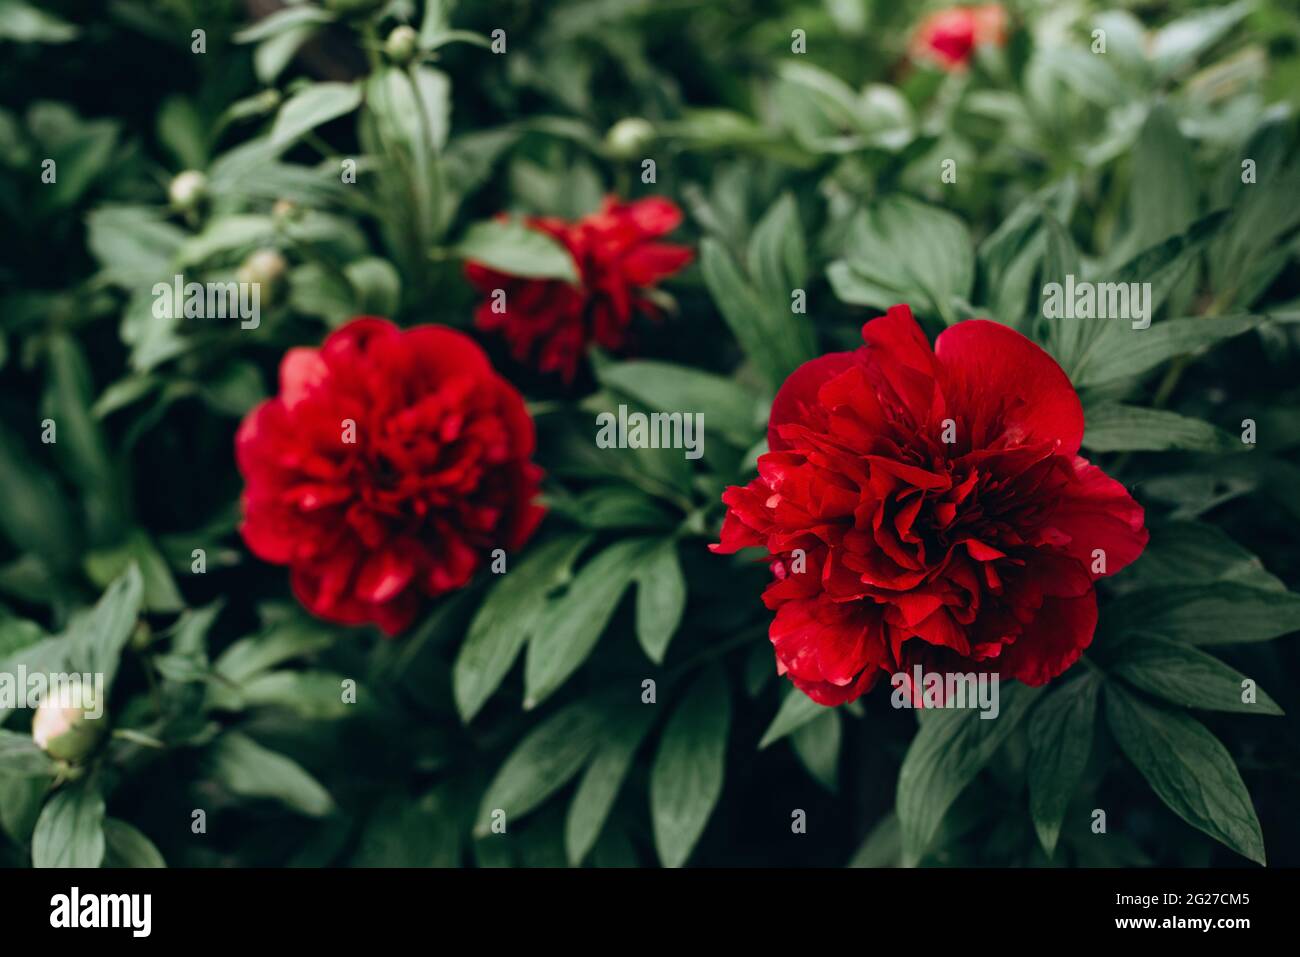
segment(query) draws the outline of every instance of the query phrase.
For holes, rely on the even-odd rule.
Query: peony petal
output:
[[[948,328],[939,336],[934,350],[944,373],[944,385],[949,407],[963,409],[968,422],[979,417],[998,423],[998,434],[968,438],[977,445],[989,445],[996,439],[1009,446],[1058,441],[1060,454],[1072,455],[1079,451],[1084,425],[1082,406],[1069,378],[1052,357],[1032,341],[1009,327],[987,320],[968,320]]]
[[[1004,677],[1017,679],[1028,685],[1041,685],[1062,673],[1075,663],[1092,641],[1098,617],[1095,592],[1090,591],[1084,595],[1073,598],[1047,597],[1032,620],[1014,642],[1004,648],[999,658],[999,669]]]
[[[802,423],[808,420],[814,409],[821,415],[818,394],[822,385],[862,361],[859,352],[842,352],[828,354],[802,364],[787,378],[778,391],[773,402],[769,419],[768,438],[769,450],[778,451],[791,447],[778,434],[779,426],[788,423]]]
[[[1130,495],[1123,485],[1083,458],[1075,456],[1073,465],[1076,481],[1066,486],[1048,523],[1050,529],[1068,536],[1070,541],[1063,546],[1064,551],[1082,564],[1095,579],[1113,574],[1134,561],[1143,551],[1150,536],[1144,525],[1144,509]],[[1092,571],[1098,559],[1094,552],[1098,549],[1104,552],[1105,572]]]

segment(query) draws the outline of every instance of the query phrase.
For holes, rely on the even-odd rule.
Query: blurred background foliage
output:
[[[912,32],[933,6],[876,0],[504,0],[472,3],[111,0],[102,4],[0,0],[0,249],[0,669],[113,662],[112,736],[87,765],[69,771],[26,746],[26,715],[0,712],[0,862],[204,865],[705,864],[1238,865],[1267,851],[1270,864],[1300,864],[1297,650],[1272,638],[1300,630],[1300,564],[1296,106],[1300,106],[1300,13],[1291,2],[1009,2],[1006,45],[980,47],[968,69],[946,73],[908,57]],[[1070,373],[1089,411],[1088,453],[1135,491],[1153,529],[1149,555],[1107,586],[1094,676],[1071,671],[987,741],[949,715],[936,716],[923,745],[964,745],[983,762],[954,762],[924,795],[898,784],[903,761],[922,762],[914,714],[893,710],[882,690],[835,712],[810,704],[774,675],[760,562],[712,557],[722,489],[751,475],[775,385],[804,358],[857,343],[862,321],[895,301],[908,301],[929,328],[984,314],[1040,339]],[[666,320],[639,328],[634,358],[595,355],[571,387],[517,365],[491,337],[479,340],[528,398],[538,422],[551,518],[506,575],[441,601],[400,641],[311,621],[290,600],[285,573],[252,560],[239,541],[233,434],[240,417],[273,390],[279,356],[361,312],[469,328],[476,297],[461,273],[475,227],[503,211],[577,218],[607,195],[668,195],[684,208],[698,263],[664,289]],[[1140,351],[1120,323],[1079,341],[1038,319],[1041,284],[1068,274],[1154,281],[1159,310]],[[637,407],[704,410],[711,431],[701,464],[669,452],[594,450],[591,416],[622,401]],[[151,287],[183,270],[187,279],[262,278],[268,291],[260,327],[153,317]],[[1241,677],[1260,677],[1283,716],[1227,714],[1213,683]],[[1239,809],[1242,781],[1259,824],[1204,820],[1178,787],[1222,775],[1207,805]],[[1057,733],[1088,741],[1048,796],[1037,757]],[[1142,722],[1153,737],[1183,734],[1188,762],[1140,767]],[[1047,719],[1078,695],[1082,725]],[[409,22],[415,48],[393,47],[391,32]],[[1237,440],[1244,418],[1257,422],[1257,448]],[[1090,833],[1091,808],[1107,810],[1108,834]],[[793,288],[807,290],[808,316],[790,313]],[[44,418],[58,423],[58,443],[39,441]],[[490,833],[495,808],[507,811],[507,835]],[[57,182],[41,183],[42,160],[56,160]],[[642,705],[643,680],[655,680],[657,704]],[[807,812],[807,833],[792,833],[793,810]]]

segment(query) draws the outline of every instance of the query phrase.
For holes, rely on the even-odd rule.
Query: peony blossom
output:
[[[978,46],[986,44],[1001,46],[1005,41],[1007,16],[1004,8],[997,3],[978,6],[948,8],[930,15],[916,29],[911,44],[911,54],[914,59],[932,63],[947,71],[957,71],[965,69]]]
[[[464,334],[433,324],[402,330],[384,319],[364,316],[333,332],[319,348],[292,348],[281,361],[279,394],[248,413],[236,436],[237,463],[245,481],[241,533],[252,552],[265,561],[289,566],[294,594],[310,612],[326,620],[349,624],[374,622],[391,635],[408,627],[425,599],[465,586],[494,548],[519,549],[536,529],[544,510],[534,502],[542,473],[531,461],[535,444],[534,426],[517,391],[493,370],[481,349]]]
[[[683,214],[673,202],[659,197],[625,203],[607,197],[600,210],[572,224],[556,218],[531,218],[527,225],[560,241],[573,257],[579,277],[577,286],[560,280],[511,276],[474,262],[466,264],[466,276],[487,297],[474,314],[478,328],[503,334],[516,361],[533,362],[542,372],[558,372],[566,382],[572,381],[582,357],[592,342],[612,351],[624,347],[634,313],[657,319],[659,311],[644,292],[690,263],[693,253],[688,247],[656,241],[679,226]],[[499,288],[505,292],[504,310],[495,305],[491,293]]]
[[[1011,328],[983,320],[964,321],[942,332],[932,350],[907,306],[899,305],[863,326],[864,347],[807,361],[784,382],[771,409],[767,453],[759,458],[757,479],[723,493],[727,511],[716,552],[731,553],[752,545],[768,550],[774,579],[764,594],[778,669],[817,702],[832,706],[861,696],[882,673],[985,671],[1038,686],[1071,667],[1091,641],[1098,616],[1093,582],[1135,561],[1147,542],[1143,510],[1120,484],[1077,454],[1085,427],[1081,404],[1065,373],[1045,351]]]

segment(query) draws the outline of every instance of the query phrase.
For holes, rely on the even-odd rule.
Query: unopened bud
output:
[[[169,187],[169,198],[173,207],[182,212],[188,212],[193,210],[205,199],[207,191],[207,178],[203,173],[196,170],[187,170],[175,176]]]
[[[630,117],[617,122],[608,130],[605,141],[607,149],[615,156],[621,158],[631,158],[636,156],[648,146],[656,137],[655,127],[648,121],[638,117]]]
[[[237,270],[237,278],[240,283],[260,284],[260,295],[262,302],[268,302],[272,300],[277,287],[287,271],[288,265],[282,254],[274,249],[266,248],[255,251],[247,257]]]
[[[89,717],[98,712],[93,701],[82,701],[87,707],[61,706],[61,702],[46,699],[38,708],[33,720],[32,735],[36,744],[54,758],[75,764],[83,762],[95,749],[106,727],[106,720],[102,717]],[[90,690],[86,688],[85,694],[90,696]]]
[[[287,223],[296,219],[300,212],[300,207],[292,201],[285,199],[279,199],[274,204],[272,208],[272,215],[274,220],[278,223]]]
[[[418,49],[418,33],[411,27],[407,25],[400,25],[392,30],[388,36],[384,47],[385,53],[389,60],[398,65],[405,65],[412,60]]]

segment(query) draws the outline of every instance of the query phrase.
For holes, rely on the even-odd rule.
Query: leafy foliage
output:
[[[1298,863],[1294,715],[1300,712],[1300,506],[1300,301],[1297,127],[1300,21],[1282,1],[1209,5],[1183,0],[1134,13],[1100,4],[1016,4],[1006,46],[981,48],[967,70],[944,74],[906,58],[916,10],[882,0],[681,5],[669,15],[637,1],[506,4],[396,1],[345,15],[337,3],[296,2],[250,24],[242,4],[123,0],[106,6],[0,2],[7,107],[0,111],[0,245],[0,672],[67,670],[105,673],[111,733],[83,766],[53,761],[31,741],[27,713],[0,705],[0,863],[32,866],[301,865],[1070,864]],[[1035,338],[1068,372],[1086,407],[1085,452],[1135,492],[1153,534],[1146,554],[1102,588],[1098,635],[1085,660],[1045,688],[1003,686],[1000,717],[895,710],[885,689],[831,712],[774,678],[759,564],[713,556],[723,489],[752,475],[775,390],[806,359],[854,346],[866,317],[907,300],[930,331],[985,315]],[[670,197],[683,206],[698,264],[656,292],[661,322],[641,324],[634,356],[594,355],[571,387],[525,368],[484,335],[497,367],[528,395],[551,513],[527,551],[435,606],[399,641],[310,619],[291,602],[288,582],[241,547],[232,439],[238,420],[273,391],[279,357],[359,313],[471,328],[475,299],[461,269],[467,258],[513,274],[573,283],[580,271],[562,245],[523,225],[524,217],[586,215],[608,194]],[[156,283],[235,281],[269,252],[284,273],[267,281],[258,326],[155,311]],[[699,461],[672,449],[595,449],[592,415],[622,404],[634,410],[703,412],[708,438]],[[1150,323],[1045,319],[1041,289],[1065,278],[1151,284]],[[409,57],[386,41],[404,23],[416,31]],[[792,23],[807,33],[807,54],[791,49]],[[808,832],[790,832],[792,811],[807,811]]]

